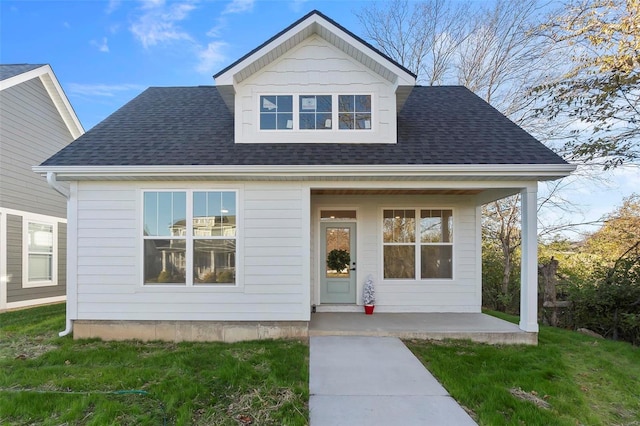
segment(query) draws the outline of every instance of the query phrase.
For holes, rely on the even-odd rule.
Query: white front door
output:
[[[321,289],[320,302],[326,304],[356,304],[356,222],[328,222],[321,224],[321,248],[320,255]],[[327,261],[331,258],[342,260],[346,260],[345,252],[348,256],[348,262],[341,268],[334,263]]]

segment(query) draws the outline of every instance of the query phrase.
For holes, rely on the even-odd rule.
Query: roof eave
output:
[[[318,166],[300,165],[204,166],[33,166],[33,172],[44,174],[51,172],[55,173],[58,180],[162,180],[217,179],[242,180],[255,179],[288,180],[301,180],[330,178],[348,180],[370,179],[393,180],[520,180],[540,181],[554,180],[568,176],[577,168],[573,164],[514,164],[494,165],[326,165]]]
[[[4,80],[0,81],[0,91],[28,81],[34,78],[40,78],[46,90],[73,138],[76,139],[84,133],[84,129],[59,82],[56,77],[50,65],[47,64]]]

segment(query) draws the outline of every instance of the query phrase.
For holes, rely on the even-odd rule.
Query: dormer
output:
[[[416,83],[415,75],[361,39],[318,11],[313,11],[214,76],[217,87],[235,118],[235,143],[397,143],[397,114]]]

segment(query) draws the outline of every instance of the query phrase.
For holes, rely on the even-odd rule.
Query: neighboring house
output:
[[[0,65],[0,311],[66,300],[66,199],[54,190],[31,169],[82,135],[84,131],[50,66],[43,65],[20,64],[16,65]]]
[[[519,192],[522,196],[522,331],[537,333],[537,257],[536,212],[537,182],[565,177],[574,168],[464,87],[416,87],[415,75],[321,13],[313,11],[214,76],[217,86],[150,88],[34,170],[70,184],[67,334],[73,328],[75,337],[132,338],[182,340],[232,340],[287,336],[306,336],[312,311],[362,311],[361,292],[366,277],[371,275],[376,285],[376,312],[481,312],[481,205]],[[327,256],[335,249],[350,253],[349,268],[327,267]]]

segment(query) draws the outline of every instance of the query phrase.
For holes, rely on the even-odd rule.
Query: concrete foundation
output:
[[[117,341],[126,340],[132,340],[151,341],[156,340],[180,342],[184,341],[205,342],[216,341],[229,343],[240,341],[268,339],[306,339],[308,335],[308,322],[220,322],[198,321],[113,321],[75,320],[73,324],[73,339],[97,338]]]
[[[460,339],[493,344],[518,344],[537,345],[538,333],[524,332],[516,325],[491,316],[479,313],[420,313],[416,314],[376,313],[369,315],[358,313],[313,313],[310,322],[276,321],[251,322],[167,321],[113,321],[77,320],[73,322],[73,335],[75,339],[90,338],[100,338],[104,340],[138,340],[147,341],[158,340],[179,342],[184,341],[210,341],[231,342],[267,339],[306,339],[310,336],[358,336],[395,337],[403,339],[422,339],[429,340]]]

